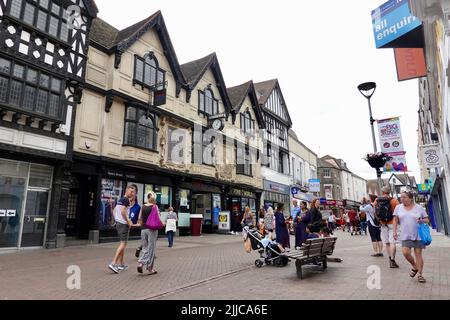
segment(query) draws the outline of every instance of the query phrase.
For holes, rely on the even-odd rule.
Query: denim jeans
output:
[[[174,232],[172,231],[168,231],[167,234],[169,245],[171,247],[173,246]]]

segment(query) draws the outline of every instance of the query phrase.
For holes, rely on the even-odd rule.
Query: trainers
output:
[[[116,265],[111,264],[108,266],[110,270],[111,270],[115,273],[118,274],[120,272]]]
[[[120,271],[127,269],[129,267],[126,265],[120,265],[116,267],[118,268],[117,269]]]

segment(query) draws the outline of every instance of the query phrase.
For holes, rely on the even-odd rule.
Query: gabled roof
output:
[[[158,35],[172,71],[177,82],[183,85],[185,81],[183,77],[175,50],[173,46],[163,17],[161,11],[158,11],[149,17],[129,27],[122,30],[117,29],[106,22],[99,18],[94,19],[90,32],[90,40],[106,50],[110,55],[114,53],[119,56],[127,50],[146,33],[151,29],[155,28]]]
[[[230,111],[236,116],[240,111],[245,100],[247,96],[250,98],[254,112],[257,118],[258,123],[260,128],[265,128],[265,124],[263,116],[259,105],[254,86],[252,81],[249,81],[241,85],[233,87],[227,89],[228,96],[230,101],[232,110]]]
[[[257,90],[258,99],[260,106],[264,107],[264,106],[274,90],[278,90],[278,92],[282,101],[288,121],[290,127],[292,127],[293,122],[292,121],[287,107],[280,87],[278,79],[274,79],[270,80],[254,84],[255,88],[256,92]]]
[[[410,178],[408,174],[399,174],[393,173],[389,180],[390,180],[394,177],[404,186],[410,185],[411,183]]]
[[[97,6],[94,0],[83,0],[83,1],[88,12],[90,16],[94,18],[98,16],[97,15],[99,11]]]
[[[217,87],[218,87],[221,97],[222,101],[224,104],[227,117],[231,111],[231,106],[225,84],[223,76],[217,57],[216,53],[212,53],[200,59],[196,60],[183,64],[180,66],[183,76],[185,80],[185,86],[188,91],[188,98],[192,92],[198,84],[206,72],[211,69],[215,78]]]

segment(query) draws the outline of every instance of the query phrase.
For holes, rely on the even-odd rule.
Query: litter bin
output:
[[[190,215],[190,220],[191,236],[201,236],[202,231],[203,215],[199,214],[194,214]]]

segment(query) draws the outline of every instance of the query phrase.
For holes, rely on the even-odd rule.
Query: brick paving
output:
[[[180,237],[175,239],[175,248],[167,248],[167,239],[158,239],[155,267],[158,271],[157,275],[147,276],[137,275],[134,251],[138,243],[132,241],[127,249],[125,262],[131,267],[117,276],[106,268],[116,249],[117,243],[83,246],[52,250],[23,251],[14,253],[0,254],[0,299],[76,299],[116,299],[167,299],[192,300],[212,299],[216,300],[243,299],[364,299],[450,299],[450,238],[435,234],[433,245],[424,252],[426,284],[420,284],[408,275],[410,268],[398,250],[398,262],[401,268],[396,270],[389,269],[387,258],[372,258],[370,240],[364,236],[351,237],[348,233],[337,231],[338,241],[335,256],[344,259],[342,264],[330,263],[325,273],[316,267],[305,267],[305,280],[297,279],[293,262],[284,268],[266,267],[257,270],[253,265],[258,253],[244,253],[241,236],[223,235],[207,235],[200,237]],[[78,265],[81,269],[81,290],[68,290],[66,286],[68,276],[66,272],[69,265]],[[381,270],[381,290],[368,290],[367,285],[367,266],[378,265]]]

